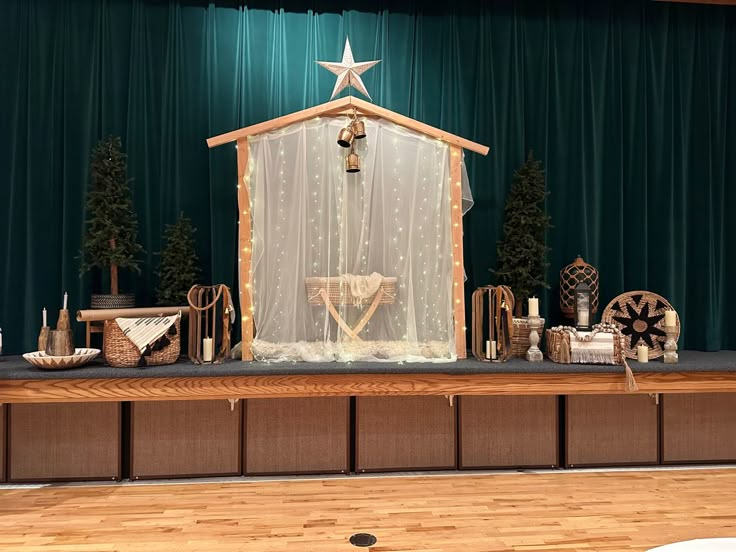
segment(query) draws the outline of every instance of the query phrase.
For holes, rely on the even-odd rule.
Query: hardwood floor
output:
[[[604,551],[644,550],[664,543],[695,538],[736,536],[736,513],[733,508],[736,491],[736,469],[701,469],[693,470],[543,473],[406,477],[355,477],[334,479],[208,483],[49,487],[0,489],[0,550],[93,552],[98,551],[198,551],[278,551],[325,552],[359,550],[400,552],[589,550]],[[367,531],[377,536],[378,543],[370,548],[356,548],[347,543],[350,534]]]

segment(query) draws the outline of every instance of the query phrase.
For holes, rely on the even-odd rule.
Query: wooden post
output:
[[[450,186],[452,238],[453,286],[453,307],[455,330],[455,342],[457,358],[462,359],[467,358],[464,287],[463,240],[462,211],[462,147],[455,145],[450,145]]]
[[[240,275],[239,288],[239,297],[241,306],[242,352],[242,360],[254,360],[251,348],[254,334],[251,288],[251,268],[252,240],[250,194],[250,187],[248,165],[249,148],[248,148],[247,136],[237,139],[238,185],[239,231],[239,271]]]

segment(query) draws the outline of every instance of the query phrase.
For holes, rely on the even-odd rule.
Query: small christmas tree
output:
[[[503,240],[497,243],[498,270],[493,271],[499,278],[501,283],[510,286],[516,299],[514,315],[518,317],[522,316],[522,307],[530,296],[539,288],[550,288],[545,280],[546,270],[549,265],[546,261],[546,256],[549,249],[546,245],[545,238],[546,231],[551,228],[550,217],[545,214],[544,203],[546,194],[544,171],[541,162],[535,158],[530,150],[526,161],[515,173],[504,211],[505,220]]]
[[[159,285],[157,289],[158,305],[173,306],[186,304],[188,292],[192,286],[198,282],[201,273],[195,248],[194,235],[196,231],[189,218],[180,213],[180,217],[175,224],[166,226],[165,236],[166,244],[164,250],[160,253],[161,259],[157,274],[159,278]]]
[[[92,151],[90,166],[91,181],[86,200],[87,225],[83,248],[81,272],[85,273],[94,267],[110,270],[110,292],[114,295],[119,294],[118,279],[118,268],[125,268],[140,272],[139,262],[135,257],[144,250],[136,241],[138,228],[137,218],[132,206],[132,200],[126,170],[126,156],[123,152],[121,138],[112,136],[99,142]]]

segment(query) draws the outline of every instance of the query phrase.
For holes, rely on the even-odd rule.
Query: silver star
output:
[[[331,72],[338,76],[333,91],[331,98],[332,99],[347,86],[352,86],[368,98],[371,99],[362,81],[360,75],[381,61],[381,60],[355,63],[349,41],[347,37],[341,62],[326,62],[318,61],[317,63]]]

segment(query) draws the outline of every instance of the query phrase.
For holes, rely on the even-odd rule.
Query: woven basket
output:
[[[514,317],[513,320],[514,331],[511,340],[511,353],[513,357],[522,358],[526,358],[526,354],[530,346],[529,336],[530,332],[527,318],[518,318]],[[540,318],[541,325],[538,331],[540,339],[540,349],[541,347],[541,341],[544,334],[545,318]]]
[[[330,300],[333,304],[344,305],[356,305],[356,298],[352,294],[349,285],[339,277],[307,277],[305,280],[307,295],[309,304],[314,305],[325,305],[320,295],[320,291],[325,290]],[[384,277],[380,286],[383,293],[379,304],[392,304],[395,302],[397,277]],[[358,301],[363,304],[369,304],[374,300],[376,293],[368,297]]]
[[[141,365],[141,358],[144,365],[149,366],[172,364],[176,362],[180,354],[180,318],[175,323],[176,335],[170,337],[170,343],[162,349],[154,351],[149,355],[142,357],[139,350],[122,331],[115,320],[108,320],[104,321],[103,342],[103,352],[105,360],[111,367],[137,367]]]
[[[92,294],[90,309],[111,309],[130,308],[135,307],[135,294]]]

